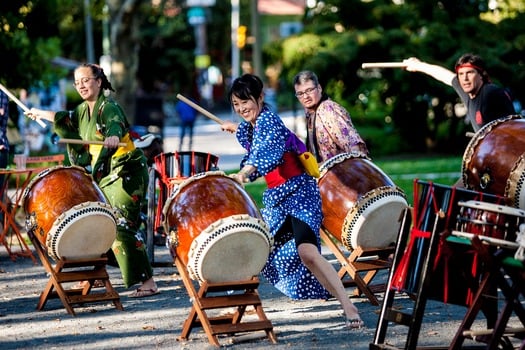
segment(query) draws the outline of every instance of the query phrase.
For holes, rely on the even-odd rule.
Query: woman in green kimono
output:
[[[153,278],[153,271],[146,252],[145,245],[138,231],[141,203],[146,195],[148,179],[147,161],[141,149],[136,149],[129,135],[129,124],[123,111],[118,104],[105,96],[104,90],[114,90],[100,66],[93,64],[81,64],[74,72],[74,86],[84,101],[73,110],[54,112],[33,108],[25,114],[32,119],[44,119],[54,122],[55,131],[61,138],[73,138],[90,141],[103,141],[103,145],[88,145],[68,144],[67,148],[71,164],[83,167],[92,173],[94,179],[106,196],[110,204],[121,212],[123,219],[119,220],[117,228],[117,236],[112,247],[126,287],[142,282],[141,286],[130,295],[130,297],[143,297],[160,293]],[[127,146],[118,146],[124,142]]]

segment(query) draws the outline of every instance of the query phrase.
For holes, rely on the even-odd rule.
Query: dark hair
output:
[[[101,89],[104,90],[109,90],[115,92],[115,91],[112,86],[108,79],[103,70],[99,65],[88,63],[84,63],[79,66],[75,69],[84,68],[89,68],[96,79],[101,79],[102,83],[101,84]]]
[[[470,65],[479,72],[482,77],[483,82],[491,82],[487,71],[486,70],[486,66],[484,61],[481,57],[471,53],[466,53],[461,56],[457,61],[455,65],[455,69],[456,75],[458,70],[461,66]]]
[[[240,77],[235,79],[232,84],[231,88],[229,92],[228,97],[230,104],[232,103],[232,95],[242,100],[248,100],[252,99],[257,100],[262,95],[263,91],[263,83],[261,79],[255,75],[249,74],[245,74]]]
[[[314,72],[306,70],[302,71],[295,75],[294,79],[293,80],[293,85],[296,85],[311,81],[313,82],[315,86],[319,86],[319,81],[317,76]]]

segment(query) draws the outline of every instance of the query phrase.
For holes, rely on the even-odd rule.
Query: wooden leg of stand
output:
[[[265,331],[266,335],[273,344],[277,342],[273,326],[266,316],[262,307],[262,303],[257,292],[259,281],[256,277],[249,280],[218,283],[211,283],[203,282],[197,292],[194,283],[190,278],[186,268],[177,256],[175,262],[192,302],[192,307],[188,317],[184,323],[182,332],[177,340],[187,340],[193,328],[199,326],[203,328],[210,343],[216,346],[220,346],[217,335],[222,334],[231,335],[244,332]],[[258,317],[257,321],[241,322],[248,306],[253,306]],[[211,317],[207,315],[207,310],[228,309],[234,308],[237,310],[232,314]],[[231,295],[229,291],[235,291]]]
[[[322,240],[335,256],[341,265],[341,267],[338,272],[338,276],[342,280],[346,288],[355,284],[354,296],[359,296],[363,294],[367,297],[372,305],[379,305],[379,302],[374,292],[384,292],[387,285],[375,286],[371,285],[371,281],[376,275],[379,270],[390,269],[391,263],[383,256],[394,253],[394,247],[378,249],[364,249],[360,247],[355,248],[348,257],[343,253],[339,247],[334,241],[333,235],[324,229],[321,229],[320,234]],[[346,274],[350,277],[352,281],[343,281]],[[360,274],[364,272],[364,277]]]
[[[28,234],[44,267],[50,276],[46,286],[40,296],[37,306],[37,310],[42,310],[49,299],[58,297],[69,314],[74,316],[75,312],[73,306],[89,303],[112,301],[114,305],[117,309],[122,311],[123,307],[118,294],[111,284],[106,268],[107,260],[106,256],[94,259],[87,259],[69,260],[65,258],[56,262],[54,268],[48,257],[43,247],[31,231]],[[88,281],[88,285],[81,290],[65,290],[62,283],[80,282],[81,281]],[[95,280],[101,280],[104,284],[105,292],[101,293],[93,293],[92,288]]]

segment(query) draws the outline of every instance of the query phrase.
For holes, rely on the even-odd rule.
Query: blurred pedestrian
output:
[[[183,101],[179,100],[175,106],[176,111],[180,119],[180,133],[179,138],[180,138],[178,151],[182,151],[184,138],[187,133],[189,141],[189,149],[191,152],[193,141],[194,126],[197,116],[197,111],[189,105]]]
[[[7,95],[2,91],[0,91],[0,168],[6,169],[9,161],[9,141],[7,135],[7,131],[9,119],[9,99]],[[5,176],[0,174],[0,191],[3,187],[3,184]]]

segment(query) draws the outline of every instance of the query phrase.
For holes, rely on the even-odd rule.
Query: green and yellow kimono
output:
[[[129,287],[137,283],[146,281],[153,276],[153,271],[147,255],[145,244],[138,230],[140,222],[140,213],[141,203],[146,195],[148,180],[147,160],[141,150],[135,148],[128,132],[129,124],[123,111],[117,103],[107,98],[101,93],[97,100],[95,107],[90,118],[87,102],[83,102],[72,111],[56,112],[54,124],[55,131],[61,138],[72,138],[93,141],[103,141],[106,137],[118,136],[121,142],[125,142],[127,146],[114,149],[107,149],[100,145],[78,145],[68,144],[67,148],[71,164],[81,166],[91,171],[93,178],[105,195],[109,203],[120,211],[121,215],[117,227],[117,236],[112,246],[112,250],[119,265],[125,286]]]

